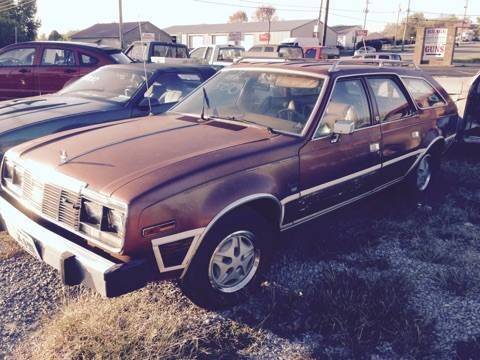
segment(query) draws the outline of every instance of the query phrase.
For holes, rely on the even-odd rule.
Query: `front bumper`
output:
[[[29,253],[58,270],[65,285],[83,284],[95,290],[103,296],[108,297],[117,296],[142,287],[148,282],[152,273],[151,264],[146,260],[136,260],[126,263],[121,263],[95,252],[60,235],[36,222],[19,210],[0,194],[0,212],[3,223],[10,236]]]

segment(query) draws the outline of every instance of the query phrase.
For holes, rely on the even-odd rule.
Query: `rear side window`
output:
[[[396,82],[391,78],[384,78],[376,77],[376,78],[367,78],[368,83],[371,88],[377,104],[381,122],[395,121],[412,114],[413,110],[406,96]]]
[[[445,105],[445,101],[444,101],[439,93],[426,81],[422,79],[410,78],[402,78],[408,90],[414,99],[419,108],[426,108]]]
[[[64,49],[45,49],[43,55],[41,65],[66,66],[75,66],[75,61],[74,52],[70,50]]]
[[[92,56],[84,54],[80,54],[80,59],[81,65],[92,66],[96,65],[98,63],[98,59]]]
[[[360,79],[353,79],[351,80],[340,80],[336,83],[320,127],[315,135],[317,137],[325,136],[332,133],[336,122],[342,120],[354,121],[355,125],[355,129],[359,129],[367,127],[371,124],[371,119],[370,110],[365,89]]]
[[[379,59],[385,60],[389,60],[390,58],[390,56],[388,55],[379,55]]]
[[[208,61],[210,61],[212,55],[213,49],[210,47],[208,47],[206,52],[205,59]]]
[[[29,66],[33,65],[34,61],[35,53],[35,48],[21,48],[17,49],[11,50],[0,55],[0,67],[13,66]]]

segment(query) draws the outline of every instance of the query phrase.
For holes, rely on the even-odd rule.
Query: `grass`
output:
[[[299,335],[308,332],[317,332],[333,345],[341,345],[355,358],[374,352],[378,345],[384,342],[390,342],[397,355],[418,357],[430,353],[433,339],[433,322],[425,316],[412,310],[409,305],[409,298],[412,291],[411,285],[404,276],[393,273],[383,274],[375,279],[362,278],[354,271],[341,271],[330,269],[322,274],[321,278],[302,293],[294,292],[272,286],[266,289],[262,302],[265,307],[264,311],[266,315],[261,325],[283,336]]]
[[[472,276],[468,274],[465,267],[462,268],[455,267],[439,272],[435,275],[434,279],[439,286],[443,289],[455,295],[464,297],[468,295],[470,291],[476,287],[476,280]]]
[[[3,260],[11,258],[16,256],[22,252],[21,248],[16,244],[6,232],[0,232],[0,260]]]
[[[221,320],[217,317],[208,317],[205,312],[195,307],[181,297],[173,284],[164,283],[159,285],[151,285],[140,291],[122,297],[109,300],[88,294],[80,295],[77,299],[67,302],[58,314],[50,320],[44,323],[42,328],[18,348],[15,357],[23,359],[93,359],[122,358],[135,359],[158,358],[171,359],[175,358],[188,359],[221,359],[242,357],[240,352],[261,339],[261,333],[231,320]]]

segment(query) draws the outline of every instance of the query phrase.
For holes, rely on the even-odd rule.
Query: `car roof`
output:
[[[270,59],[265,59],[265,62],[260,59],[254,59],[249,63],[247,58],[240,63],[232,66],[234,68],[267,68],[273,71],[277,70],[309,73],[314,76],[317,75],[334,78],[340,76],[362,74],[393,73],[405,76],[416,76],[425,77],[425,73],[421,70],[413,67],[401,66],[380,66],[380,62],[364,63],[360,61],[356,64],[352,61],[347,61],[343,64],[337,61],[327,61],[323,62],[317,61],[293,60],[284,62],[280,62]]]
[[[109,51],[121,51],[121,49],[116,48],[108,46],[91,43],[76,42],[70,41],[30,41],[26,42],[23,42],[15,44],[8,45],[7,48],[13,47],[17,47],[27,45],[57,45],[64,46],[75,47],[94,50]]]
[[[162,71],[169,72],[194,70],[207,71],[211,70],[216,71],[214,67],[208,65],[186,64],[170,64],[148,63],[145,64],[141,63],[131,63],[127,64],[113,64],[104,66],[103,68],[107,68],[126,69],[142,70],[146,69],[148,71]]]

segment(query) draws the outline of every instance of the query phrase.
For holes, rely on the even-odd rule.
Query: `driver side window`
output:
[[[35,48],[21,48],[17,49],[14,49],[6,52],[0,55],[0,66],[32,66],[34,62],[34,58],[36,50]]]
[[[371,125],[371,119],[370,110],[365,89],[360,79],[353,79],[349,80],[338,80],[336,83],[319,127],[315,135],[316,138],[328,135],[333,133],[334,125],[337,121],[345,120],[349,121],[353,121],[355,125],[355,129],[359,129],[367,127]]]

